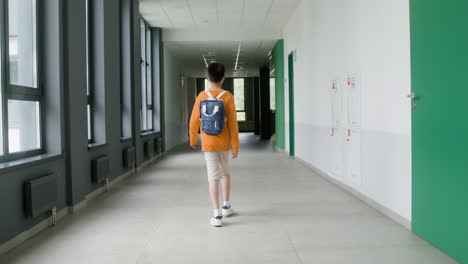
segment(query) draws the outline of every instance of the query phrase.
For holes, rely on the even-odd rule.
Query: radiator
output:
[[[136,152],[136,148],[132,146],[133,147],[129,147],[123,150],[123,162],[124,168],[132,168],[136,161],[135,156]]]
[[[92,179],[94,183],[101,183],[107,179],[109,171],[109,160],[107,156],[102,156],[93,160],[91,165],[92,170]]]
[[[149,140],[149,141],[144,142],[144,153],[145,157],[151,157],[154,152],[154,142],[153,140]]]
[[[46,212],[55,207],[57,203],[57,195],[58,189],[57,178],[55,174],[51,174],[45,176],[28,181],[24,185],[25,212],[28,217],[34,218]]]

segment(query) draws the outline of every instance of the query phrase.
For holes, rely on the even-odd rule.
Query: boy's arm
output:
[[[190,138],[190,145],[192,146],[196,146],[198,141],[198,135],[200,128],[200,114],[199,110],[200,106],[200,101],[198,96],[197,98],[193,108],[190,120],[189,132]]]
[[[237,154],[239,151],[239,131],[237,117],[237,113],[236,109],[234,96],[231,96],[231,97],[228,103],[227,111],[228,125],[230,134],[231,142],[233,153]]]

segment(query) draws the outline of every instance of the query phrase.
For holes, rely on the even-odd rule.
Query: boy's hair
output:
[[[221,81],[224,78],[225,74],[225,67],[223,64],[215,62],[212,63],[208,65],[208,77],[211,82],[217,83]]]

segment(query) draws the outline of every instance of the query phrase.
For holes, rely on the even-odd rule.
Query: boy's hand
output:
[[[191,145],[190,147],[194,149],[197,149],[197,145]]]
[[[238,157],[238,153],[233,153],[232,156],[233,159],[236,159]]]

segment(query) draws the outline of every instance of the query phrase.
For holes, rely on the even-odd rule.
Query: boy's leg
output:
[[[209,180],[209,189],[212,206],[214,210],[219,210],[219,187],[218,180]]]
[[[226,151],[224,152],[220,152],[220,168],[223,176],[222,180],[222,184],[223,194],[224,201],[229,201],[230,197],[230,191],[231,181],[229,165],[230,153],[230,151]]]
[[[222,185],[224,202],[223,203],[223,208],[222,212],[223,216],[229,216],[233,214],[234,214],[234,212],[231,208],[230,202],[231,180],[231,176],[229,166],[229,161],[231,157],[231,153],[229,151],[225,152],[221,152],[220,155],[220,165],[223,176],[221,183]]]
[[[230,200],[230,194],[231,178],[229,174],[225,174],[227,175],[224,175],[222,181],[223,197],[225,202],[231,201]]]
[[[223,180],[222,178],[221,183],[223,190],[223,197],[225,202],[229,202],[229,200],[231,192],[231,173],[229,169],[229,167],[230,151],[224,151],[219,153],[219,164],[221,168],[221,171],[223,175]]]
[[[220,168],[220,161],[218,152],[205,152],[205,157],[207,168],[209,187],[210,197],[212,204],[214,210],[212,219],[210,221],[212,225],[217,226],[222,226],[222,220],[221,211],[219,208],[219,181],[222,177],[222,172]]]

